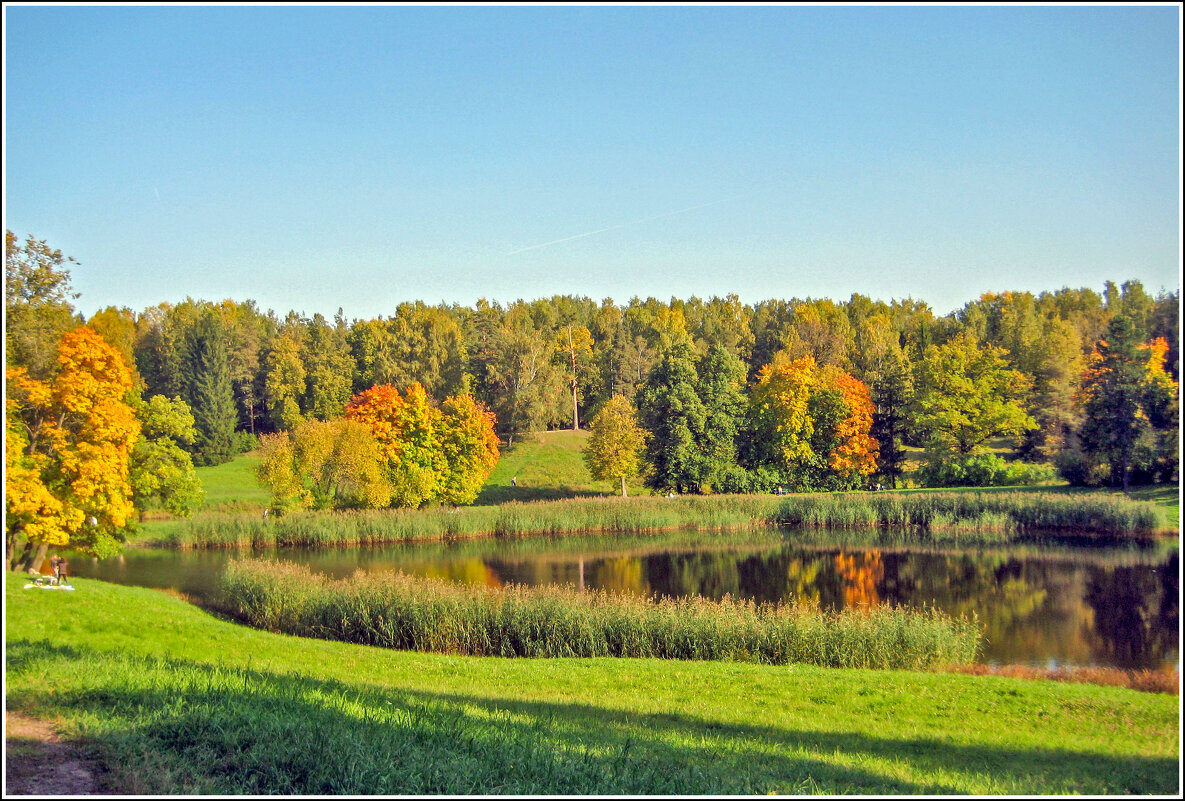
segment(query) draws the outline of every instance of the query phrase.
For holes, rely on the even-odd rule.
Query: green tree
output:
[[[195,463],[203,465],[217,465],[229,461],[235,454],[235,433],[237,417],[230,375],[225,335],[217,315],[211,310],[206,310],[187,332],[183,354],[184,382],[184,398],[191,408],[195,421],[196,436],[194,441]]]
[[[305,384],[299,406],[304,416],[324,420],[340,417],[350,396],[353,377],[354,362],[349,350],[344,325],[330,326],[322,315],[316,313],[307,326],[307,331],[299,357],[305,371]]]
[[[1018,435],[1037,427],[1032,417],[1024,411],[1023,404],[1031,387],[1031,381],[1019,371],[1008,368],[1003,350],[989,345],[981,346],[971,334],[965,332],[954,336],[946,345],[929,345],[915,370],[915,407],[914,426],[920,437],[934,453],[973,454],[982,444],[995,437]]]
[[[205,492],[195,470],[191,455],[182,446],[191,446],[196,438],[195,419],[186,403],[180,398],[169,399],[157,394],[146,401],[138,401],[133,407],[141,424],[141,433],[131,455],[130,477],[134,503],[142,515],[151,506],[160,505],[172,514],[181,517],[189,517],[203,503]]]
[[[641,473],[646,433],[638,424],[636,411],[628,399],[620,395],[616,395],[605,403],[593,419],[590,428],[590,434],[583,452],[583,459],[591,474],[596,480],[620,480],[622,497],[627,497],[626,480]]]
[[[78,323],[70,302],[79,296],[71,287],[69,266],[77,262],[29,234],[22,245],[13,232],[6,229],[5,298],[5,346],[7,367],[24,367],[32,378],[45,379],[56,370],[57,347],[63,335]]]
[[[705,421],[701,446],[707,469],[706,480],[711,487],[718,489],[721,483],[720,477],[737,466],[738,443],[747,406],[746,383],[747,367],[729,347],[722,344],[713,344],[699,365],[699,390],[705,410]]]
[[[652,489],[685,492],[700,492],[704,481],[706,464],[701,449],[706,421],[706,411],[699,394],[698,379],[693,350],[688,340],[672,346],[651,371],[638,393],[637,405],[642,426],[647,431],[646,454],[650,469],[645,484]]]

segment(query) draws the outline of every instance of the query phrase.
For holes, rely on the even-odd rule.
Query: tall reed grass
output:
[[[841,493],[778,497],[747,495],[571,499],[481,507],[345,512],[312,512],[262,519],[253,515],[211,515],[175,526],[163,533],[164,544],[182,548],[263,548],[291,546],[336,546],[494,536],[561,535],[580,533],[651,533],[691,527],[709,530],[739,529],[764,526],[898,530],[903,541],[1001,543],[1033,530],[1068,530],[1115,535],[1136,535],[1155,531],[1161,522],[1155,504],[1113,496],[1028,493],[927,492],[910,494],[884,493]]]
[[[239,560],[229,564],[221,584],[223,609],[253,626],[284,633],[400,649],[503,657],[628,657],[740,661],[773,664],[803,663],[821,666],[923,670],[972,663],[978,650],[980,633],[974,620],[951,618],[935,610],[884,608],[830,612],[802,604],[757,604],[729,599],[710,601],[702,598],[649,600],[640,597],[554,587],[475,588],[401,574],[359,574],[337,581],[316,574],[304,566],[268,560]]]

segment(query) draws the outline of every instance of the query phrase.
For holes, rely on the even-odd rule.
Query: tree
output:
[[[392,385],[381,385],[355,395],[346,406],[346,418],[364,423],[378,441],[387,459],[389,478],[393,487],[393,505],[413,508],[420,507],[436,497],[446,467],[439,441],[436,422],[440,412],[431,406],[421,384],[413,383],[403,395]]]
[[[134,408],[141,425],[141,432],[133,450],[130,469],[130,477],[135,507],[142,512],[153,504],[159,504],[172,514],[181,517],[189,517],[203,503],[205,492],[194,468],[191,456],[181,445],[192,445],[196,437],[195,420],[187,404],[180,398],[169,399],[156,394],[147,401],[138,401]]]
[[[807,472],[818,468],[810,442],[815,432],[809,406],[816,361],[810,356],[804,356],[790,361],[779,359],[759,371],[750,395],[746,426],[750,436],[745,460],[751,468],[766,466],[774,470],[787,481],[802,485]]]
[[[66,334],[58,348],[57,371],[47,382],[31,378],[23,367],[7,371],[6,433],[14,442],[6,447],[6,461],[18,476],[11,489],[6,479],[7,535],[10,565],[14,564],[15,549],[21,536],[26,542],[24,565],[37,571],[50,545],[65,545],[101,557],[117,552],[124,535],[122,531],[134,509],[130,476],[130,457],[141,428],[125,398],[132,386],[131,372],[117,350],[88,328],[82,326]]]
[[[597,480],[619,480],[623,497],[627,496],[626,479],[636,476],[641,472],[646,433],[638,424],[635,409],[628,399],[621,395],[616,395],[605,403],[592,420],[589,437],[583,452],[583,459],[591,474]]]
[[[202,465],[217,465],[229,461],[235,454],[235,433],[237,418],[233,389],[231,382],[225,335],[217,315],[211,310],[206,310],[186,333],[183,352],[184,390],[183,397],[190,407],[194,416],[196,436],[194,440],[195,462]]]
[[[1002,349],[988,345],[980,346],[970,333],[962,332],[945,344],[928,346],[915,371],[915,430],[934,453],[972,454],[987,441],[995,437],[1018,435],[1035,428],[1036,424],[1022,406],[1032,382],[1020,372],[1007,367]]]
[[[56,368],[57,347],[64,333],[77,324],[73,308],[69,301],[78,297],[71,287],[69,265],[77,263],[72,257],[64,257],[60,250],[50,248],[44,240],[38,240],[29,234],[22,246],[12,231],[6,230],[5,293],[5,342],[7,367],[24,367],[34,379],[46,379]]]
[[[340,417],[351,394],[352,375],[354,362],[350,354],[343,327],[331,327],[321,314],[316,314],[309,322],[300,355],[305,374],[305,385],[299,406],[305,416],[323,420]]]
[[[701,446],[707,469],[706,480],[711,487],[718,490],[721,484],[720,476],[734,468],[737,464],[740,429],[747,408],[746,385],[747,367],[731,349],[721,344],[712,344],[699,366],[699,390],[705,410],[705,421]]]
[[[300,356],[301,345],[292,335],[284,333],[276,336],[271,342],[264,359],[265,381],[265,401],[270,422],[278,430],[291,430],[303,420],[298,401],[305,390],[307,374]]]
[[[439,497],[445,504],[466,505],[473,502],[495,467],[499,457],[499,443],[495,433],[496,417],[469,394],[448,397],[441,405],[441,418],[438,425],[441,451],[446,465],[446,470],[440,481]]]
[[[1167,344],[1162,340],[1142,346],[1130,316],[1121,313],[1112,318],[1108,325],[1105,338],[1099,341],[1089,360],[1082,387],[1084,422],[1080,433],[1083,449],[1088,455],[1109,464],[1113,483],[1121,480],[1124,492],[1128,492],[1130,469],[1140,440],[1149,436],[1156,422],[1164,429],[1176,426],[1176,384],[1165,374],[1163,365]]]
[[[699,391],[693,351],[688,340],[671,346],[652,370],[638,393],[637,405],[642,426],[647,433],[646,454],[650,469],[645,482],[649,488],[661,490],[674,489],[680,493],[700,491],[704,481],[706,464],[701,449],[706,421],[706,413]]]
[[[570,385],[572,392],[572,430],[579,430],[579,415],[578,392],[581,373],[585,373],[589,370],[592,353],[592,338],[588,328],[581,326],[574,327],[569,324],[559,333],[557,347],[567,358],[570,364]]]

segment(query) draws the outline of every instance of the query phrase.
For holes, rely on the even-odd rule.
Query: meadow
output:
[[[1177,794],[1179,787],[1179,714],[1176,696],[1107,687],[959,674],[647,659],[466,657],[401,651],[276,634],[239,626],[160,592],[78,579],[75,593],[23,590],[24,576],[6,576],[7,708],[54,721],[60,732],[103,765],[105,790],[137,794],[984,794]]]

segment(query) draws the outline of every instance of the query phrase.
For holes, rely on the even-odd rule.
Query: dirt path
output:
[[[6,712],[5,765],[5,795],[85,795],[99,793],[95,765],[79,755],[74,747],[60,739],[49,723],[10,710]]]

